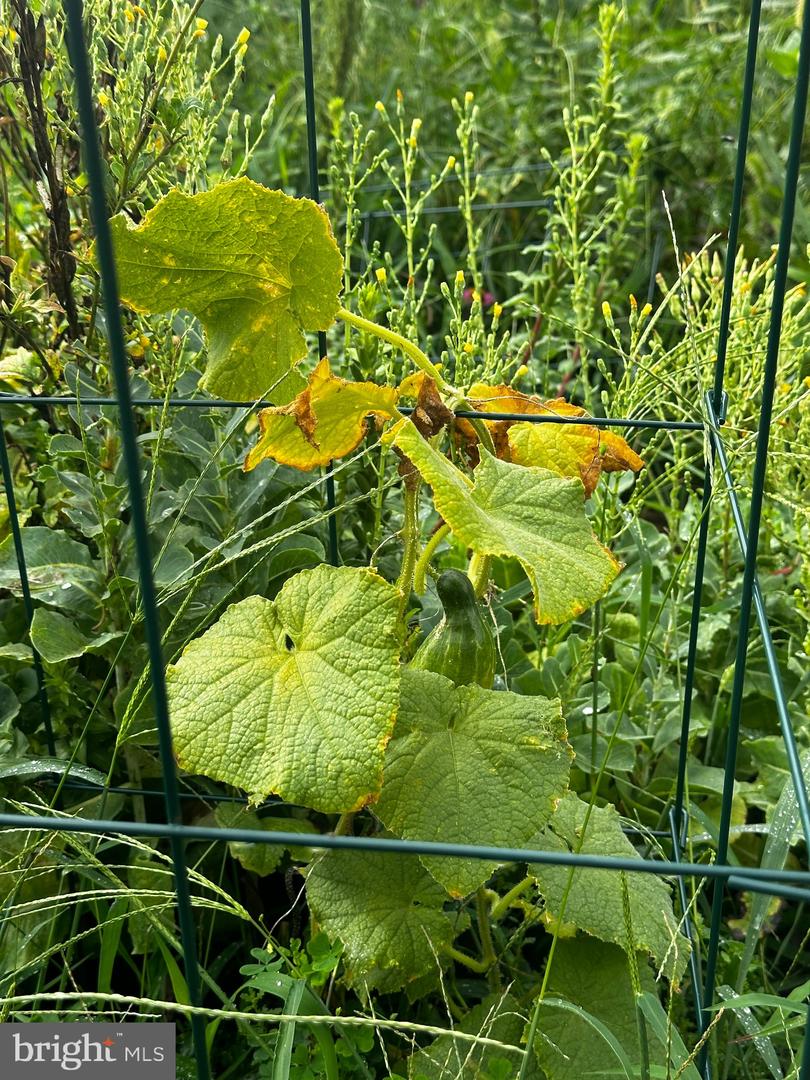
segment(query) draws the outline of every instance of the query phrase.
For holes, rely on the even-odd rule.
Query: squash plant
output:
[[[586,515],[586,501],[604,472],[639,469],[643,463],[623,439],[590,425],[455,419],[455,411],[584,416],[583,410],[561,399],[546,402],[503,385],[454,387],[415,343],[340,306],[343,262],[322,207],[240,178],[194,195],[172,190],[136,225],[120,214],[112,222],[123,299],[147,314],[182,308],[197,316],[207,336],[207,367],[201,384],[211,393],[243,401],[269,396],[279,404],[260,410],[258,439],[243,463],[251,471],[267,459],[302,470],[317,469],[356,450],[374,420],[397,457],[405,504],[400,577],[391,583],[370,568],[325,565],[290,576],[273,600],[256,594],[234,604],[168,668],[175,748],[182,767],[245,791],[254,808],[271,794],[323,814],[340,815],[335,827],[436,841],[635,854],[614,808],[592,808],[568,790],[572,757],[559,702],[492,688],[496,654],[482,597],[487,593],[494,558],[517,559],[530,582],[536,622],[559,625],[582,613],[607,592],[621,565],[597,538]],[[497,964],[485,921],[502,917],[519,895],[535,885],[545,902],[545,920],[556,935],[586,934],[632,957],[645,952],[675,981],[683,971],[688,949],[674,917],[667,883],[641,874],[628,891],[618,874],[535,866],[505,900],[485,887],[497,866],[478,861],[335,851],[313,858],[307,873],[308,905],[323,929],[344,945],[345,978],[368,991],[405,989],[414,997],[436,985],[441,966],[456,961],[483,973]],[[323,357],[305,380],[298,368],[307,351],[306,332],[328,330],[336,318],[379,337],[412,361],[415,370],[394,387],[344,380]],[[453,571],[438,580],[446,618],[416,652],[407,625],[410,597],[425,591],[426,572],[440,536],[449,534],[470,553],[467,577]],[[462,953],[455,941],[470,925],[458,902],[476,893],[483,957]],[[423,548],[418,512],[428,486],[442,525]],[[543,1066],[550,1075],[571,1075],[562,1060]],[[257,829],[267,819],[247,812]]]

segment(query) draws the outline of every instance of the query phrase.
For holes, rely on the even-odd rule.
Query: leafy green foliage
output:
[[[579,480],[562,478],[542,468],[525,468],[498,460],[482,448],[480,462],[474,473],[474,484],[424,440],[413,425],[405,422],[396,437],[396,445],[406,454],[432,488],[436,507],[459,540],[480,555],[512,556],[519,560],[531,582],[535,600],[535,615],[539,623],[559,623],[576,616],[602,596],[620,569],[617,560],[597,540],[585,515],[583,486]]]
[[[215,820],[220,827],[253,830],[260,832],[277,832],[302,833],[302,840],[316,832],[315,826],[307,819],[266,815],[260,816],[254,812],[238,805],[222,804],[215,809]],[[287,847],[265,843],[251,843],[229,840],[228,847],[231,855],[246,869],[260,876],[270,875],[277,869],[287,850],[293,860],[307,862],[312,855],[311,849],[304,847]]]
[[[505,692],[488,691],[474,685],[456,687],[440,674],[403,669],[399,717],[386,755],[384,788],[374,810],[389,830],[405,838],[461,843],[521,846],[549,819],[556,804],[566,790],[571,753],[567,743],[564,723],[557,703]],[[422,859],[435,878],[454,896],[466,896],[490,876],[496,866],[480,861],[433,857]]]
[[[348,979],[354,982],[389,992],[439,969],[441,952],[454,936],[453,915],[444,911],[445,892],[414,857],[372,852],[347,850],[328,852],[312,863],[307,875],[307,897],[314,914],[330,937],[339,938],[344,944]]]
[[[615,871],[536,865],[531,868],[545,899],[549,915],[603,940],[621,945],[627,951],[630,947],[621,876]],[[628,890],[632,938],[635,948],[648,952],[667,976],[677,981],[685,968],[689,948],[673,911],[670,888],[662,879],[648,874],[631,875]],[[593,808],[585,828],[587,805],[574,794],[569,794],[560,802],[539,846],[553,850],[638,858],[634,847],[622,831],[620,818],[613,807]]]
[[[212,394],[251,401],[270,391],[278,400],[290,399],[301,378],[288,372],[307,354],[303,330],[327,330],[337,313],[342,264],[326,214],[316,204],[261,187],[245,177],[191,196],[175,190],[164,197],[137,227],[120,215],[111,222],[123,299],[138,311],[163,312],[185,307],[199,318],[208,335],[208,366],[202,383]]]
[[[399,678],[395,590],[371,571],[323,566],[291,577],[272,602],[256,595],[229,608],[217,624],[188,646],[180,660],[167,671],[176,751],[183,767],[244,788],[254,801],[274,791],[293,802],[328,812],[356,810],[376,796],[380,788],[384,748],[390,736],[398,702]]]
[[[549,997],[562,1000],[584,1011],[594,1023],[572,1011],[549,1005],[540,1005],[540,1021],[534,1045],[538,1060],[549,1080],[579,1080],[584,1076],[608,1073],[623,1076],[622,1059],[631,1064],[634,1076],[641,1060],[634,994],[626,954],[615,946],[579,938],[572,941],[558,941],[549,982]],[[641,960],[640,966],[643,986],[651,986],[651,979]],[[658,1065],[662,1048],[652,1042],[652,1060]],[[618,1053],[600,1029],[600,1025],[618,1045]]]

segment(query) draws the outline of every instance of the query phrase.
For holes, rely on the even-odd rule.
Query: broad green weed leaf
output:
[[[371,983],[388,993],[436,969],[436,957],[454,939],[453,916],[444,912],[445,891],[434,881],[416,857],[366,851],[335,850],[327,853],[312,864],[307,877],[307,894],[309,905],[319,924],[331,939],[340,939],[344,945],[348,980],[354,984]]]
[[[216,822],[220,827],[253,830],[260,832],[288,832],[312,835],[317,832],[315,826],[307,820],[298,818],[261,816],[244,807],[231,804],[219,804],[214,813]],[[290,851],[293,858],[303,862],[311,858],[311,849],[297,847],[293,848],[265,843],[251,843],[228,841],[228,848],[231,855],[246,869],[260,876],[269,875],[276,870],[286,850]]]
[[[273,792],[290,801],[328,813],[356,810],[375,798],[381,786],[384,749],[391,733],[399,699],[399,672],[397,628],[398,592],[370,570],[322,566],[289,578],[273,602],[256,595],[231,606],[214,626],[188,646],[179,661],[167,670],[176,754],[183,768],[245,789],[255,802]]]
[[[268,458],[285,465],[308,471],[350,453],[360,443],[367,430],[366,418],[371,414],[385,419],[396,415],[397,390],[367,382],[350,382],[331,374],[328,360],[323,358],[309,377],[308,385],[289,405],[264,409],[259,412],[260,435],[257,444],[249,451],[243,467],[249,471]]]
[[[81,656],[88,652],[100,650],[108,643],[121,637],[121,632],[105,632],[93,638],[88,637],[78,629],[72,620],[56,611],[42,607],[35,611],[31,626],[31,641],[44,660],[54,663]]]
[[[405,423],[396,436],[396,445],[406,454],[433,489],[435,506],[459,541],[480,555],[513,556],[520,561],[533,587],[535,618],[542,624],[559,624],[580,614],[604,594],[621,567],[617,560],[597,539],[585,514],[582,483],[577,479],[561,477],[543,468],[526,468],[496,459],[481,447],[481,459],[474,473],[475,484],[421,437],[412,423]]]
[[[689,947],[686,939],[678,930],[678,921],[673,910],[670,888],[661,878],[647,874],[632,874],[627,877],[633,940],[636,947],[652,956],[667,977],[679,978],[686,965]],[[621,878],[617,871],[597,869],[575,869],[562,921],[605,941],[628,947]],[[622,831],[620,817],[612,806],[593,808],[580,853],[632,857],[638,857],[634,847]],[[579,842],[588,804],[570,793],[560,803],[538,846],[561,851],[573,851]],[[569,875],[568,867],[537,864],[530,867],[546,900],[547,912],[552,919],[558,918]]]
[[[384,785],[375,812],[391,832],[406,839],[517,847],[525,843],[549,820],[556,804],[567,789],[571,755],[559,702],[470,686],[457,687],[441,674],[403,669],[400,706],[395,732],[386,751]],[[436,857],[423,860],[430,872],[454,897],[465,896],[486,881],[498,864],[487,862]]]
[[[540,1020],[534,1046],[538,1060],[549,1080],[583,1080],[587,1077],[638,1075],[640,1056],[635,1002],[626,955],[620,948],[589,938],[582,937],[573,940],[557,942],[548,984],[548,996],[584,1010],[586,1018],[573,1010],[549,1003],[540,1006]],[[665,1061],[666,1051],[650,1033],[649,1046],[651,1064]],[[653,988],[649,970],[640,955],[639,966],[643,989]]]
[[[99,573],[86,546],[72,539],[63,531],[40,526],[28,526],[21,531],[31,594],[49,606],[75,612],[77,608],[86,609],[93,606],[103,587]],[[7,589],[16,595],[21,595],[21,582],[12,538],[9,534],[0,544],[0,589]]]
[[[201,384],[212,394],[248,400],[257,398],[290,372],[291,368],[306,355],[305,330],[327,330],[336,316],[344,266],[324,209],[306,198],[296,199],[242,177],[191,196],[175,189],[164,196],[136,227],[122,214],[111,220],[122,299],[137,311],[156,313],[185,308],[198,317],[208,335],[208,365]],[[302,384],[297,374],[272,391],[275,400],[289,400]]]

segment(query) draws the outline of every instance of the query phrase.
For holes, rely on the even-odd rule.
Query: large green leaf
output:
[[[417,857],[365,851],[335,850],[314,861],[307,877],[307,897],[313,914],[329,937],[340,939],[344,945],[347,977],[353,983],[366,983],[389,993],[437,969],[437,958],[454,937],[453,915],[442,911],[446,894],[427,872]]]
[[[41,526],[29,526],[21,531],[29,584],[32,596],[48,605],[70,611],[91,606],[102,589],[99,573],[87,547],[69,537],[65,532]],[[0,589],[7,589],[20,596],[22,589],[13,538],[10,534],[0,544]]]
[[[375,811],[389,830],[407,839],[503,846],[522,846],[549,820],[556,804],[567,788],[571,756],[559,702],[468,686],[457,687],[441,674],[403,669],[400,707],[394,735],[386,752],[384,786]],[[484,882],[496,867],[495,863],[439,857],[423,860],[432,874],[454,896],[464,896]]]
[[[272,392],[275,400],[288,401],[304,383],[297,373],[289,377],[290,368],[306,355],[305,330],[327,330],[336,316],[344,266],[324,210],[309,199],[296,199],[242,177],[191,196],[175,189],[164,196],[136,227],[122,214],[111,220],[123,300],[138,311],[159,313],[182,308],[198,316],[208,335],[208,364],[202,384],[213,394],[254,400],[287,376]]]
[[[630,1076],[635,1078],[640,1059],[635,999],[631,983],[627,957],[619,948],[586,937],[568,941],[558,941],[554,954],[548,987],[548,998],[569,1003],[585,1013],[588,1017],[556,1004],[542,1004],[534,1049],[548,1080],[583,1080],[587,1077],[624,1077],[622,1059],[633,1066]],[[651,1064],[659,1064],[665,1061],[665,1051],[654,1037],[649,1035]],[[643,989],[651,987],[653,981],[642,958],[638,958]]]
[[[384,749],[392,730],[399,697],[399,674],[397,624],[398,592],[370,570],[322,566],[289,578],[273,602],[256,595],[231,606],[211,629],[188,646],[177,664],[167,669],[176,753],[183,768],[244,788],[255,801],[274,791],[288,800],[325,812],[354,811],[376,797],[381,786]]]
[[[664,975],[679,977],[685,968],[689,948],[687,940],[678,930],[678,920],[674,913],[669,885],[656,875],[638,873],[626,876],[633,941],[637,949],[646,951],[663,967]],[[614,870],[592,869],[575,869],[562,920],[605,941],[629,948],[621,875]],[[584,841],[580,844],[588,805],[573,794],[569,794],[560,803],[538,846],[555,850],[623,857],[638,858],[637,852],[622,830],[620,817],[612,806],[592,809]],[[545,898],[548,912],[553,919],[559,918],[569,877],[568,867],[536,864],[530,867]]]
[[[620,568],[616,559],[596,538],[584,511],[584,490],[580,479],[562,477],[542,468],[520,466],[497,459],[482,448],[474,484],[421,436],[412,423],[406,422],[396,435],[396,445],[407,455],[433,489],[436,508],[459,540],[480,555],[514,556],[521,562],[534,590],[536,619],[541,623],[561,623],[583,612],[604,594]]]

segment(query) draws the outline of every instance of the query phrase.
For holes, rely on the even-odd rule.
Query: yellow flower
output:
[[[455,156],[451,155],[447,158],[446,169],[451,170],[455,168],[456,160]]]
[[[495,319],[499,319],[503,312],[503,306],[496,302],[493,306],[493,315]]]
[[[131,7],[126,7],[124,10],[124,16],[126,20],[131,23],[134,22],[135,17],[134,12]]]
[[[198,17],[195,21],[196,27],[198,30],[205,31],[208,25],[208,21],[206,19]]]
[[[469,355],[474,351],[474,346],[472,342],[466,341],[462,347],[464,352]]]
[[[250,38],[251,32],[248,28],[242,28],[236,40],[237,45],[241,46],[246,44]]]
[[[404,96],[402,90],[398,88],[396,90],[396,98],[398,103],[402,104],[404,100]]]
[[[481,296],[479,290],[475,289],[472,292],[472,299],[477,302],[480,302]]]
[[[157,57],[159,62],[165,64],[168,58],[167,50],[161,45],[158,49]]]
[[[529,370],[527,364],[521,364],[518,368],[516,372],[514,377],[516,380],[521,379],[527,375]]]
[[[612,310],[609,302],[605,300],[602,303],[602,308],[601,308],[604,319],[612,319]]]
[[[474,99],[474,92],[467,90],[464,97],[465,105],[470,106]]]
[[[103,90],[98,93],[98,101],[102,108],[106,108],[109,104],[110,99],[108,94]]]
[[[463,285],[465,281],[465,276],[463,270],[457,270],[455,277],[455,282],[457,286]]]
[[[381,114],[385,114],[385,106],[381,100],[377,100],[375,104],[375,109]]]
[[[384,267],[380,267],[375,270],[375,275],[376,279],[379,284],[385,284],[387,281],[387,272]]]
[[[652,311],[652,305],[649,303],[645,303],[641,310],[640,315],[641,319],[646,319],[650,315]]]
[[[634,313],[636,311],[638,306],[636,298],[633,293],[629,294],[629,300],[631,309]]]
[[[133,5],[133,12],[140,16],[146,17],[146,12],[141,6],[137,5]]]
[[[141,334],[139,340],[140,345],[144,350],[152,348],[152,342],[150,338],[145,334]]]

